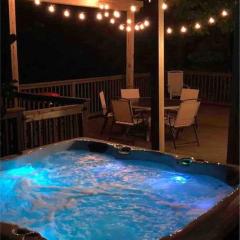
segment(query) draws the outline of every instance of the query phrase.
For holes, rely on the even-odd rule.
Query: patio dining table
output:
[[[140,98],[138,99],[133,99],[131,100],[132,108],[135,109],[140,109],[144,111],[151,111],[151,98]],[[179,99],[165,99],[164,105],[164,109],[167,110],[178,110],[179,106],[181,102]]]
[[[146,112],[148,112],[147,116],[145,116],[147,119],[147,134],[146,139],[149,143],[150,139],[150,135],[151,121],[151,104],[152,106],[151,100],[153,99],[149,98],[141,98],[137,99],[131,99],[131,103],[132,107],[134,110],[138,110]],[[177,111],[179,108],[181,101],[178,99],[165,99],[164,105],[164,110],[169,111]]]

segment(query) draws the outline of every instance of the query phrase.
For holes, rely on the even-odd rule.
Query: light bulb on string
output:
[[[145,20],[144,23],[145,28],[146,27],[150,26],[150,24],[149,20]]]
[[[132,20],[131,19],[127,19],[127,24],[131,24],[132,22]]]
[[[138,31],[140,30],[140,26],[138,24],[135,26],[135,30]]]
[[[113,18],[111,18],[110,21],[111,24],[115,24],[115,19]]]
[[[162,4],[162,9],[165,10],[169,9],[168,8],[168,5],[165,3]]]
[[[34,1],[35,5],[39,6],[41,3],[41,1],[40,0],[36,0]]]
[[[114,10],[113,15],[115,18],[120,18],[121,15],[119,11],[115,11]]]
[[[169,27],[168,27],[166,31],[168,35],[169,34],[172,34],[173,33],[173,29]]]
[[[142,31],[145,27],[143,23],[140,24],[140,28]]]
[[[136,12],[137,11],[137,7],[134,5],[133,4],[130,8],[131,12]]]
[[[131,32],[131,26],[127,26],[126,29],[127,32]]]
[[[215,19],[212,17],[210,17],[208,21],[210,25],[211,23],[211,25],[215,23]]]
[[[119,28],[122,32],[125,28],[123,24],[122,23],[119,27]]]
[[[69,16],[70,18],[70,11],[66,9],[65,11],[64,9],[63,15],[68,18]]]
[[[81,12],[82,13],[78,13],[80,14],[78,15],[80,20],[85,20],[86,16],[85,17],[85,13]]]
[[[187,28],[184,26],[182,26],[180,30],[180,32],[184,34],[185,33],[187,32]]]
[[[227,17],[228,15],[228,11],[224,9],[223,11],[222,9],[221,16],[223,17]]]
[[[54,13],[55,11],[55,6],[54,5],[50,5],[48,8],[48,10],[50,13]]]
[[[196,30],[200,30],[202,26],[201,25],[201,24],[197,22],[194,27]]]
[[[103,19],[103,17],[101,13],[97,13],[96,15],[96,19],[99,20],[99,21]]]
[[[110,16],[109,12],[105,11],[107,12],[104,12],[104,16],[108,18]]]
[[[109,5],[107,4],[105,4],[104,7],[105,10],[108,10],[109,9]]]

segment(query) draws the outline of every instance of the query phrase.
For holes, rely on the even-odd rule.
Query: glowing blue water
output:
[[[8,161],[0,164],[3,170],[0,174],[0,221],[13,222],[37,231],[50,240],[58,239],[65,240],[83,239],[90,240],[114,240],[157,239],[184,227],[194,219],[205,212],[233,190],[230,186],[216,179],[206,176],[176,173],[170,168],[155,162],[139,161],[127,161],[114,159],[110,156],[90,153],[82,151],[64,151],[32,162],[31,164],[18,161]]]

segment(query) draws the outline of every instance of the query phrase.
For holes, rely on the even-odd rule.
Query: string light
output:
[[[210,25],[211,23],[211,25],[215,23],[215,19],[212,17],[210,17],[208,21]]]
[[[130,8],[131,12],[136,12],[137,11],[137,7],[134,5],[133,4]]]
[[[169,27],[168,27],[166,31],[168,35],[169,34],[172,34],[173,33],[173,29]]]
[[[108,18],[110,16],[109,12],[105,11],[107,12],[104,12],[104,16]]]
[[[99,20],[102,20],[103,18],[103,17],[101,13],[97,13],[96,17],[98,21]]]
[[[79,19],[81,20],[85,20],[86,16],[85,17],[85,13],[81,12],[79,15]]]
[[[201,24],[197,22],[194,27],[196,30],[202,29],[201,28]]]
[[[138,25],[136,25],[135,28],[136,31],[139,31],[140,30],[140,26]]]
[[[69,16],[70,18],[70,11],[66,9],[65,11],[64,9],[63,15],[68,18]]]
[[[131,19],[127,19],[127,24],[131,24],[132,22],[132,20]]]
[[[48,11],[52,13],[56,12],[55,11],[55,6],[54,5],[50,5],[48,8]]]
[[[180,30],[181,33],[186,33],[187,32],[187,28],[184,26],[182,26]]]
[[[121,15],[119,11],[114,11],[113,14],[114,17],[119,18],[120,18]]]
[[[102,11],[104,9],[104,5],[102,4],[100,4],[99,7]]]
[[[131,32],[131,27],[129,26],[127,26],[126,29],[127,32]]]
[[[115,19],[113,18],[111,18],[110,21],[111,24],[115,24]]]
[[[36,0],[34,1],[35,5],[39,6],[41,3],[41,1],[40,0]]]
[[[105,10],[108,10],[109,9],[109,5],[107,4],[105,4],[104,7]]]
[[[162,4],[162,9],[165,10],[169,9],[168,8],[168,5],[165,3]]]
[[[146,27],[150,26],[150,22],[147,20],[144,21],[144,26]]]
[[[227,17],[228,16],[228,12],[226,10],[222,10],[221,14],[223,18],[224,17]]]
[[[141,25],[140,23],[140,28],[142,31],[145,27],[143,23]]]
[[[119,28],[122,32],[125,28],[123,24],[122,23],[119,27]]]

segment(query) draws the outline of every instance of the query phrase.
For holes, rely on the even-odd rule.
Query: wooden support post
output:
[[[159,57],[158,64],[158,77],[159,85],[158,83],[159,89],[159,105],[158,103],[159,109],[159,148],[161,152],[165,152],[165,134],[164,113],[164,98],[165,100],[164,93],[164,11],[162,8],[163,0],[158,0],[158,51],[158,59]]]
[[[134,86],[134,36],[135,16],[133,12],[129,11],[127,13],[127,19],[129,19],[131,20],[131,24],[128,25],[131,26],[131,31],[127,32],[126,36],[127,34],[126,55],[127,59],[126,60],[127,64],[126,65],[126,87],[129,88],[133,88]]]
[[[12,76],[12,80],[14,80],[17,82],[13,85],[16,86],[18,89],[19,92],[19,80],[18,61],[17,44],[17,40],[16,40],[11,43],[11,60]],[[17,36],[16,25],[16,11],[15,0],[8,0],[9,8],[9,23],[10,35],[15,36]]]

